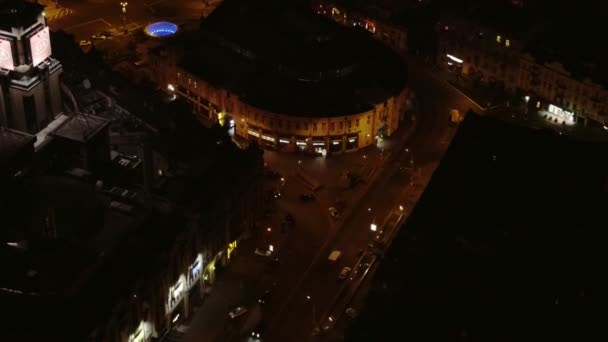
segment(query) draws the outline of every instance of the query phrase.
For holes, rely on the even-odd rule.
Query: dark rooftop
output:
[[[88,114],[73,114],[51,133],[52,135],[75,141],[84,143],[92,138],[111,122],[107,119]]]
[[[347,337],[347,341],[389,340],[396,335],[405,340],[476,341],[555,340],[593,340],[598,328],[591,305],[596,272],[602,267],[608,199],[605,184],[608,173],[608,145],[572,141],[551,131],[535,130],[510,125],[492,118],[469,115],[462,125],[423,195],[380,265],[365,309]]]
[[[25,149],[33,149],[33,144],[36,139],[36,137],[25,133],[10,129],[0,127],[0,166],[4,166],[4,165],[12,160],[12,158]]]
[[[225,87],[239,95],[241,99],[255,106],[280,113],[331,116],[346,115],[371,109],[370,105],[398,93],[405,85],[405,67],[399,56],[370,37],[367,33],[348,29],[314,14],[310,9],[294,8],[289,5],[260,1],[226,0],[201,24],[201,33],[185,38],[187,49],[182,65],[187,70],[214,84]]]
[[[0,0],[0,30],[10,31],[11,27],[28,27],[35,22],[39,14],[44,10],[44,6],[34,2],[30,2],[22,0]]]

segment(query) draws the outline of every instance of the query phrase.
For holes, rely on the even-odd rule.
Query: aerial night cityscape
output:
[[[600,303],[608,224],[608,50],[606,41],[608,4],[599,1],[501,0],[4,0],[0,0],[0,301],[0,341],[176,342],[503,341],[607,341],[605,310]]]

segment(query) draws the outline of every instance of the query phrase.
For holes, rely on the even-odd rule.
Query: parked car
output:
[[[239,306],[230,311],[229,313],[229,317],[232,319],[234,319],[241,316],[247,312],[249,310],[243,306]]]
[[[351,268],[349,267],[344,267],[341,271],[338,276],[338,280],[342,280],[346,279],[351,272]]]
[[[271,292],[270,290],[266,290],[258,300],[258,304],[259,303],[263,305],[266,304],[271,294]]]
[[[336,219],[340,217],[339,211],[334,207],[330,207],[329,210],[330,215],[334,218]]]
[[[256,248],[254,252],[254,254],[262,256],[270,256],[272,253],[272,251],[268,249],[269,250],[263,250],[259,248]]]
[[[309,201],[314,199],[314,194],[312,193],[304,193],[300,195],[300,200],[303,201]]]

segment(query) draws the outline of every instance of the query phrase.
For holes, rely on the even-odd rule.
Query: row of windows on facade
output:
[[[593,108],[598,109],[602,107],[601,101],[593,101],[591,93],[587,94],[590,97],[586,98],[584,93],[579,91],[583,88],[579,88],[578,94],[573,88],[569,94],[565,94],[566,90],[564,89],[559,95],[558,92],[557,87],[554,83],[543,80],[536,80],[528,73],[524,76],[524,80],[533,88],[540,88],[540,91],[545,93],[545,95],[550,94],[555,90],[556,93],[554,97],[556,101],[559,99],[569,98],[573,101],[568,101],[564,100],[563,103],[569,107],[577,111],[577,103],[580,103],[580,108]],[[599,94],[596,94],[595,98],[600,99]]]
[[[345,122],[347,130],[355,129],[359,128],[360,123],[360,119],[356,119],[354,120],[349,120],[344,122],[338,122],[337,129],[342,131],[344,127]],[[304,129],[308,131],[308,122],[299,122],[297,121],[293,123],[293,126],[291,121],[285,121],[285,129],[292,129],[294,126],[296,130]],[[263,117],[260,121],[260,116],[256,113],[253,119],[257,122],[262,122],[263,124],[267,124],[274,128],[275,122],[269,118]],[[332,132],[336,130],[335,122],[334,124],[333,122],[329,124],[329,131]],[[279,119],[275,121],[278,128],[283,128],[283,121]],[[318,124],[313,122],[312,127],[312,131],[317,133],[318,129]],[[190,78],[188,78],[188,84],[192,85],[193,82],[194,88],[197,88],[197,81],[192,82]],[[321,131],[325,132],[327,127],[327,123],[321,123]],[[371,117],[372,116],[368,115],[366,121],[368,125],[371,124]],[[200,96],[196,96],[197,101],[200,102],[201,100]],[[177,73],[178,79],[181,78],[181,73]],[[355,122],[353,127],[353,121]]]
[[[495,39],[495,43],[500,46],[503,46],[508,48],[511,44],[511,40],[505,38],[500,35],[497,35]],[[472,40],[473,36],[476,35],[479,41],[485,38],[485,34],[481,31],[477,31],[468,35],[469,40]],[[455,28],[456,27],[452,25],[452,26],[445,24],[443,27],[443,31],[450,32],[456,32]],[[458,37],[462,40],[465,40],[465,34],[466,33],[462,32],[461,33]]]
[[[337,126],[334,122],[329,123],[329,125],[326,123],[319,123],[321,124],[313,123],[311,125],[312,132],[316,132],[320,129],[324,133],[327,129],[328,126],[331,133],[332,132],[336,131],[336,126],[338,131],[342,131],[345,127],[349,130],[359,128],[360,123],[360,119],[355,119],[342,122],[337,122]],[[279,128],[284,128],[288,130],[293,127],[297,130],[303,129],[304,130],[309,130],[309,123],[296,121],[295,122],[289,121],[277,120],[275,121],[265,117],[260,119],[259,115],[255,113],[254,120],[256,122],[260,122],[265,125],[267,124],[274,128],[275,124]],[[366,120],[368,125],[371,123],[371,116],[367,116]]]

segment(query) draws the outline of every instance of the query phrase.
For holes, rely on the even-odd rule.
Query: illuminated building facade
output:
[[[407,31],[406,27],[392,23],[390,17],[393,9],[383,8],[381,4],[374,3],[373,9],[365,7],[361,8],[354,7],[352,2],[348,3],[349,7],[345,6],[338,2],[316,0],[311,2],[313,10],[318,14],[329,18],[349,28],[361,28],[369,32],[376,39],[381,41],[400,53],[407,53]]]
[[[530,102],[530,107],[545,113],[553,122],[568,124],[580,123],[587,124],[590,120],[604,124],[608,122],[608,87],[601,81],[601,77],[593,77],[596,61],[583,63],[585,71],[574,71],[575,68],[566,66],[580,64],[580,60],[573,63],[560,62],[556,56],[542,56],[543,44],[550,44],[549,39],[540,26],[542,22],[528,12],[521,2],[514,2],[512,6],[505,7],[499,15],[509,23],[501,25],[494,21],[485,24],[473,22],[455,14],[441,16],[436,28],[439,36],[437,62],[440,67],[466,79],[472,79],[501,86],[506,90],[520,95]],[[483,12],[467,16],[478,18],[496,18],[490,13]],[[519,31],[515,31],[513,23],[517,23]]]
[[[43,129],[63,111],[60,90],[60,76],[62,72],[61,63],[51,58],[51,45],[48,26],[43,15],[43,6],[36,3],[26,2],[18,0],[7,0],[0,2],[0,125],[9,128],[33,134],[37,133]]]
[[[321,154],[339,153],[375,144],[377,139],[389,136],[397,129],[404,115],[408,93],[405,87],[406,69],[399,56],[362,32],[354,32],[318,17],[309,8],[292,10],[287,6],[273,2],[249,4],[245,1],[233,0],[222,3],[203,23],[200,32],[177,40],[180,45],[170,43],[156,50],[150,58],[156,82],[178,97],[187,100],[203,121],[227,125],[237,141],[256,141],[262,146],[283,151],[298,151]],[[234,25],[224,25],[228,20]]]

